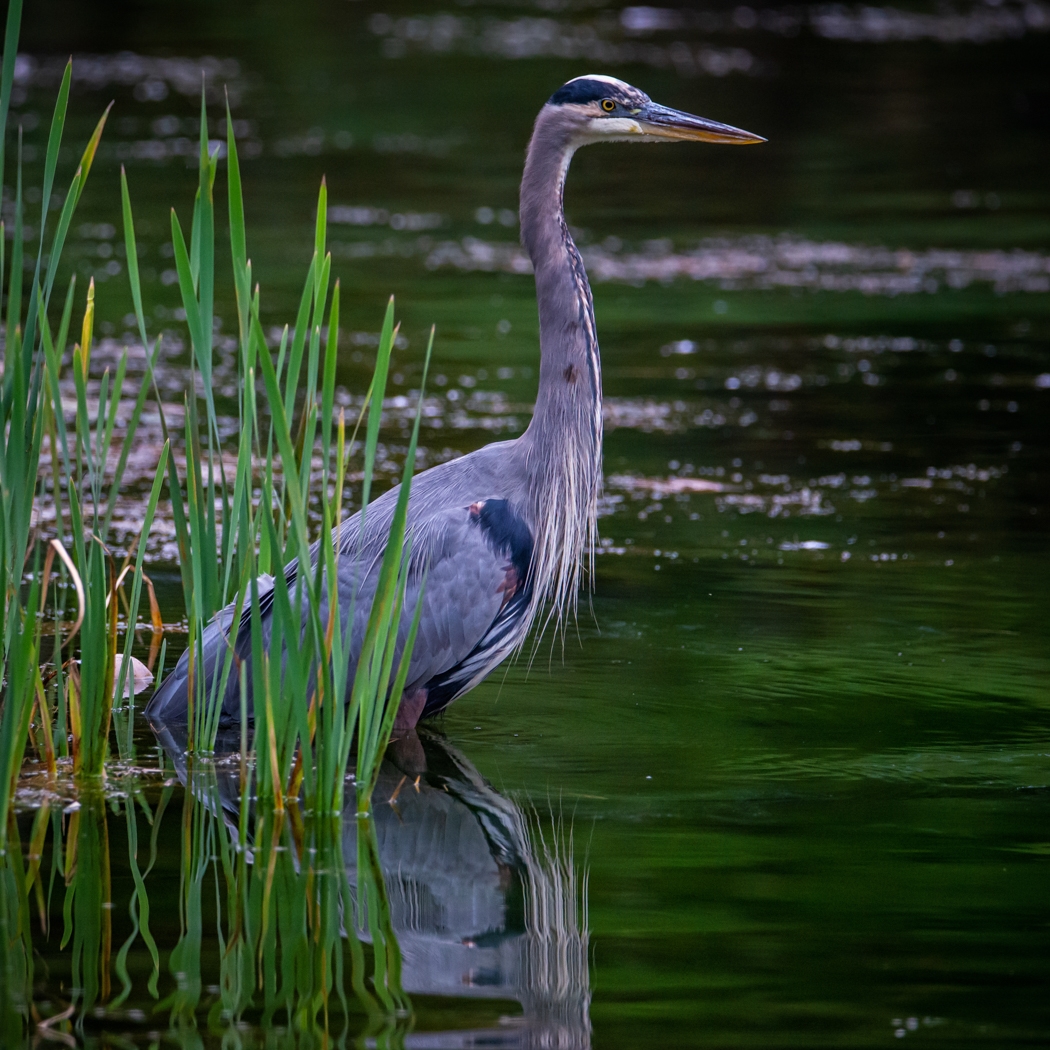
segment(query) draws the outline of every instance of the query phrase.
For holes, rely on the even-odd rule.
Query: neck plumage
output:
[[[565,177],[574,148],[569,131],[560,127],[557,111],[542,111],[529,146],[521,189],[520,224],[522,241],[534,265],[539,313],[541,358],[538,393],[533,419],[522,439],[527,455],[532,518],[536,532],[533,559],[533,615],[548,601],[548,618],[563,626],[567,611],[575,610],[585,553],[592,571],[597,533],[597,500],[601,485],[602,409],[600,364],[590,288],[581,257],[565,223],[562,199]]]

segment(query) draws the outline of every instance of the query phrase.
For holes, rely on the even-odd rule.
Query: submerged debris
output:
[[[754,235],[705,239],[692,249],[676,249],[670,240],[652,240],[640,251],[623,250],[607,243],[580,248],[592,282],[637,284],[685,279],[712,283],[724,290],[799,289],[830,292],[857,292],[873,296],[932,294],[944,289],[961,290],[975,284],[989,285],[999,294],[1010,292],[1047,293],[1050,289],[1050,255],[1034,251],[890,248],[885,246],[813,241],[786,234],[776,237]],[[471,236],[458,241],[443,241],[432,247],[424,257],[427,269],[450,267],[466,272],[532,273],[531,263],[523,248],[513,242],[490,242]]]
[[[140,694],[154,682],[154,675],[146,665],[133,655],[125,683],[125,692],[129,696]],[[114,672],[114,698],[118,698],[119,681],[123,659],[123,655],[118,653],[115,657]]]

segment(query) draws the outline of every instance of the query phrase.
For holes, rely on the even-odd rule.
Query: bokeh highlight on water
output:
[[[405,451],[427,329],[437,323],[435,377],[425,402],[424,466],[521,431],[529,419],[537,362],[534,286],[516,234],[516,187],[530,124],[540,104],[564,79],[593,70],[622,76],[663,102],[758,131],[771,141],[754,150],[593,148],[574,160],[565,203],[593,282],[606,390],[606,478],[595,594],[573,637],[543,647],[452,707],[429,751],[439,780],[479,794],[452,879],[437,861],[423,912],[405,895],[402,930],[415,922],[416,1040],[418,1046],[560,1038],[568,1045],[829,1044],[922,1040],[1009,1045],[1045,1040],[1048,912],[1047,409],[1050,399],[1050,95],[1045,72],[1050,6],[1033,3],[648,7],[581,3],[200,8],[42,3],[27,10],[13,106],[30,172],[42,162],[49,109],[66,54],[74,52],[69,141],[82,140],[108,100],[117,99],[69,250],[76,269],[97,281],[98,365],[132,345],[130,374],[139,369],[122,254],[117,173],[125,164],[134,199],[147,308],[164,335],[158,385],[169,421],[179,426],[189,358],[170,249],[168,208],[192,195],[201,73],[218,142],[227,92],[241,146],[251,256],[275,322],[292,315],[308,253],[317,182],[327,176],[331,248],[343,291],[342,405],[360,407],[386,295],[395,292],[403,321],[382,437],[380,475],[392,481]],[[587,881],[562,1024],[500,1024],[549,1001],[529,986],[528,886],[556,884],[552,873]],[[150,956],[140,943],[128,958],[131,997],[88,1018],[87,1032],[146,1045],[168,1024],[147,991]],[[136,756],[114,766],[108,790],[116,797],[131,777],[150,805],[182,786],[147,727],[127,725]],[[162,835],[147,882],[161,957],[176,947],[180,844]],[[571,815],[576,853],[530,869],[509,834],[533,809]],[[147,409],[116,524],[115,548],[133,539],[159,446],[160,415]],[[125,940],[132,887],[125,814],[109,816],[114,944]],[[158,521],[148,550],[175,652],[181,645],[172,530]],[[34,932],[44,998],[67,999],[71,980],[56,896],[49,937]],[[455,935],[470,865],[479,912],[503,939]],[[236,318],[228,283],[218,303],[217,345],[233,352]],[[383,833],[416,828],[412,863],[424,871],[428,809]],[[21,796],[20,828],[27,844],[42,791],[30,777]],[[219,965],[215,928],[204,924],[203,966]],[[446,978],[454,954],[464,991],[495,998],[455,998]],[[213,382],[233,412],[233,362]],[[201,1014],[221,998],[203,981]],[[175,981],[162,965],[160,994]]]

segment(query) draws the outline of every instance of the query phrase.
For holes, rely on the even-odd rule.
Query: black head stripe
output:
[[[615,92],[615,86],[601,81],[586,79],[578,79],[567,83],[551,96],[548,105],[561,105],[569,103],[581,104],[596,101],[609,96]]]

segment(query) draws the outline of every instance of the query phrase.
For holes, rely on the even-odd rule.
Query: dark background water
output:
[[[866,9],[817,5],[626,9],[614,4],[27,4],[15,108],[39,159],[62,61],[75,54],[68,144],[83,141],[106,102],[117,99],[80,212],[71,255],[79,272],[96,274],[102,329],[120,344],[131,305],[121,258],[118,165],[128,168],[149,312],[156,330],[171,330],[163,390],[177,401],[186,376],[168,239],[170,206],[189,221],[201,66],[207,55],[210,133],[222,138],[221,84],[227,83],[242,149],[250,249],[269,322],[291,322],[309,255],[318,182],[327,177],[334,270],[343,284],[343,384],[360,395],[385,298],[395,292],[403,325],[393,393],[412,391],[430,323],[438,325],[428,463],[523,429],[536,383],[537,345],[533,282],[516,255],[516,193],[525,143],[537,108],[562,81],[585,72],[614,73],[670,104],[767,135],[761,148],[584,149],[572,164],[565,204],[593,278],[607,399],[605,551],[576,635],[501,673],[451,708],[441,728],[500,792],[556,801],[575,821],[578,863],[590,869],[591,1018],[595,1046],[885,1044],[895,1039],[998,1045],[1044,1042],[1048,1034],[1050,819],[1047,661],[1047,414],[1050,386],[1050,8],[1045,3]],[[157,915],[177,885],[178,852],[173,839],[150,883]],[[221,342],[235,327],[229,282],[220,290]],[[391,464],[399,457],[398,425],[384,434]],[[446,1016],[433,1006],[432,1026],[471,1027]],[[58,973],[62,959],[52,942],[40,948]]]

